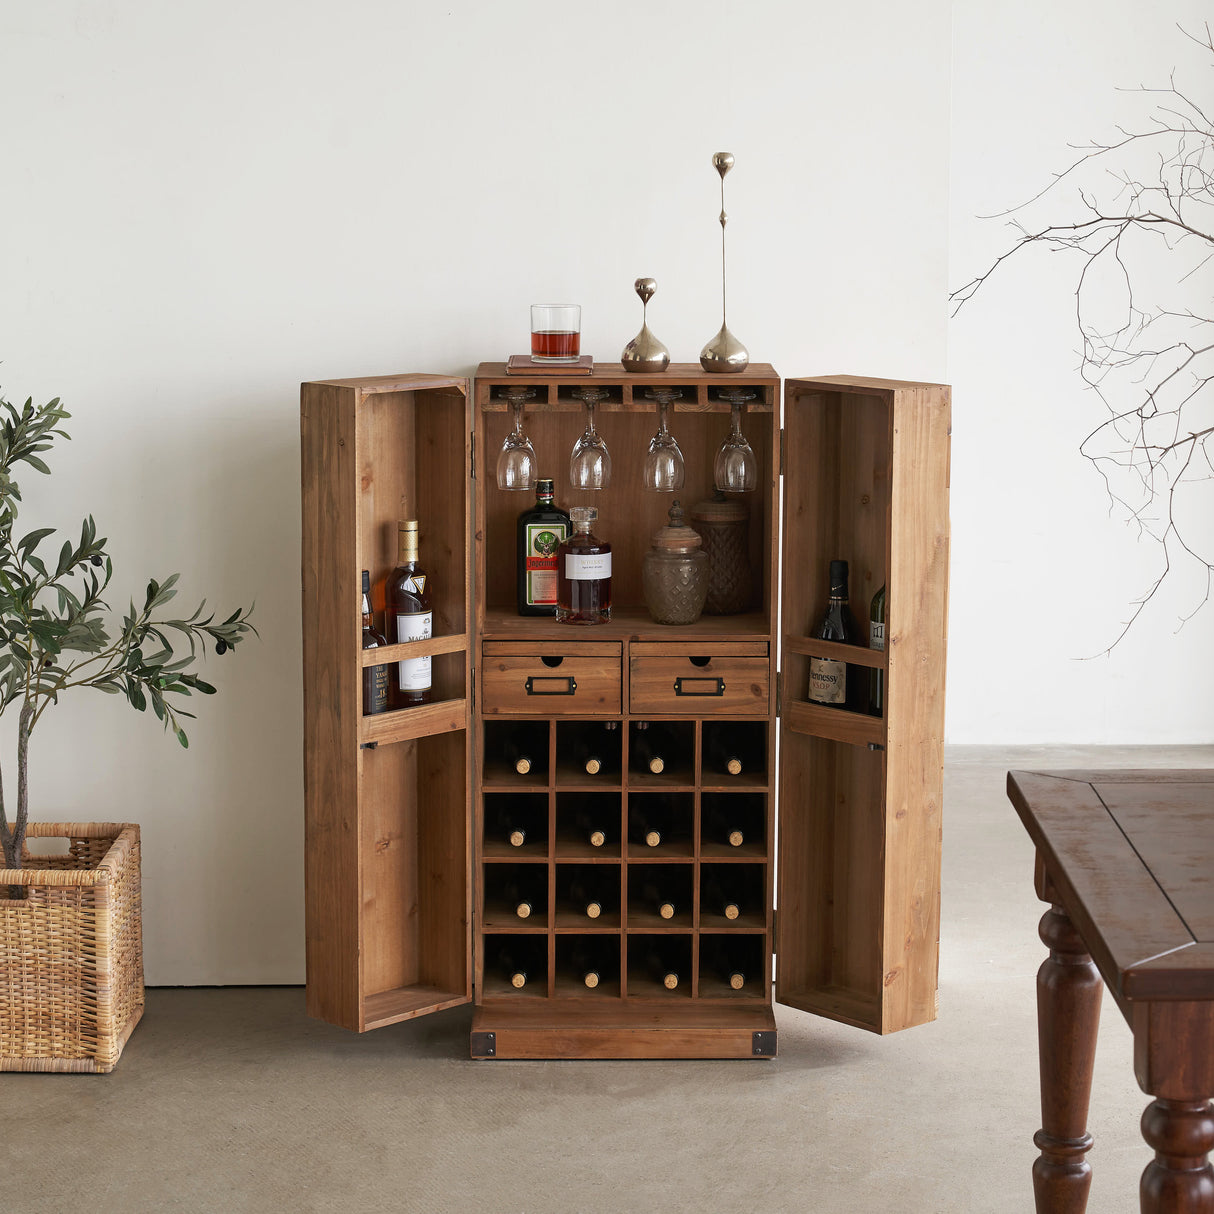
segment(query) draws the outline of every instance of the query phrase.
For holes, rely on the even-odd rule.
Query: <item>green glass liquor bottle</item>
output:
[[[558,570],[557,551],[570,532],[569,514],[554,505],[554,481],[550,477],[536,480],[536,501],[533,507],[521,513],[517,523],[517,613],[526,616],[552,616],[556,614]]]

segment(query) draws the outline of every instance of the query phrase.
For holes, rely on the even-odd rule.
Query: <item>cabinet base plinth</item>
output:
[[[763,1002],[751,1007],[696,1006],[679,1008],[676,1015],[670,1009],[650,1003],[618,1002],[610,1008],[564,1007],[545,1000],[545,1006],[518,1007],[504,1003],[482,1005],[475,1010],[471,1033],[471,1056],[475,1059],[687,1059],[774,1058],[777,1037],[773,1010]]]

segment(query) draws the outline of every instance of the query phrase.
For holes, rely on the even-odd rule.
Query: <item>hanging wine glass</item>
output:
[[[745,403],[754,398],[755,393],[742,389],[727,389],[720,392],[720,398],[731,405],[731,430],[716,454],[713,471],[714,487],[723,492],[752,492],[758,487],[758,468],[755,453],[741,431],[741,417]]]
[[[672,492],[684,488],[685,468],[683,455],[676,441],[667,428],[667,417],[670,404],[681,398],[682,393],[679,389],[656,388],[646,391],[646,398],[658,403],[659,429],[649,443],[645,461],[644,486],[647,490],[662,492]]]
[[[513,429],[504,439],[497,461],[497,481],[499,489],[524,491],[534,488],[536,468],[536,454],[533,446],[523,427],[523,405],[535,396],[534,389],[522,387],[509,387],[502,393],[513,409]]]
[[[596,430],[594,415],[595,405],[609,396],[608,390],[601,388],[588,387],[573,390],[572,396],[584,402],[587,419],[586,430],[576,442],[571,452],[569,474],[571,487],[589,490],[605,489],[609,484],[611,475],[611,458],[606,444]]]

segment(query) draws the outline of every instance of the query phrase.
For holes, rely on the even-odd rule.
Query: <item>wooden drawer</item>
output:
[[[630,653],[629,710],[633,715],[647,713],[692,716],[749,714],[766,715],[769,710],[769,664],[767,643],[709,644],[698,642],[633,643]]]
[[[620,714],[622,705],[621,644],[617,642],[591,643],[562,643],[496,641],[483,643],[481,708],[484,714],[523,713],[548,716],[570,714]]]

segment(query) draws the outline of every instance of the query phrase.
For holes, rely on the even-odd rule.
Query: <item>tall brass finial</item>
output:
[[[740,372],[745,369],[749,361],[748,349],[729,331],[726,322],[726,256],[725,231],[727,220],[724,199],[724,178],[734,165],[734,156],[728,152],[718,152],[713,155],[712,162],[721,179],[721,207],[719,219],[722,230],[722,325],[720,331],[700,352],[700,364],[707,372],[726,373]]]

